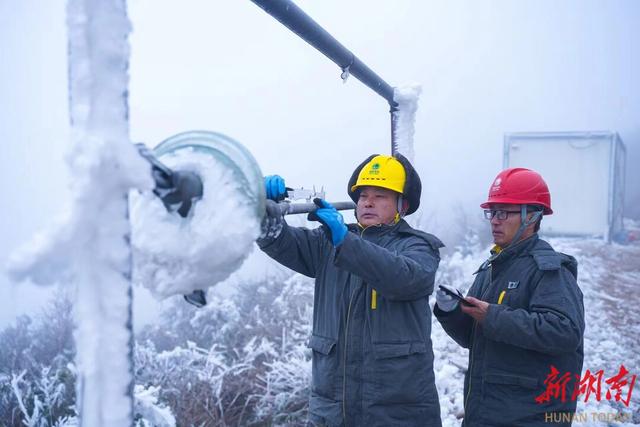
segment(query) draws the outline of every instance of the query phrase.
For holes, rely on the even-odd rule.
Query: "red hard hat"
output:
[[[479,206],[483,208],[489,208],[493,204],[518,204],[535,205],[542,206],[544,215],[552,214],[550,193],[547,185],[540,174],[532,170],[524,168],[509,168],[499,173],[490,187],[488,200]]]

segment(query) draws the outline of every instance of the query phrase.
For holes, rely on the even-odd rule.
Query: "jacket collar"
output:
[[[358,223],[349,224],[348,227],[351,231],[357,232],[359,234],[363,234],[366,230],[367,235],[381,235],[385,234],[389,232],[396,231],[400,232],[405,231],[411,227],[401,218],[397,223],[393,224],[383,224],[373,225],[365,227]]]
[[[495,262],[504,262],[508,260],[529,252],[536,245],[539,240],[539,237],[537,233],[534,233],[533,235],[516,243],[515,245],[511,245],[505,249],[496,254],[494,258]],[[492,256],[493,258],[493,251]]]
[[[487,268],[492,263],[500,264],[529,252],[533,248],[535,247],[539,240],[538,234],[536,232],[531,236],[518,242],[514,245],[511,245],[504,250],[496,245],[490,251],[491,255],[479,268],[474,274]]]

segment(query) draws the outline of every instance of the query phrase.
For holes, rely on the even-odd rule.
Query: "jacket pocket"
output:
[[[421,342],[407,342],[405,343],[385,343],[373,344],[374,356],[377,359],[383,359],[399,357],[419,353],[427,353],[426,344]]]
[[[334,339],[327,338],[316,335],[312,335],[309,340],[308,347],[324,355],[329,355],[336,344],[336,340]]]
[[[373,404],[385,406],[397,404],[424,404],[431,401],[436,401],[431,356],[424,342],[401,342],[397,343],[376,343],[372,345],[373,353],[370,367],[365,374],[365,383],[371,386],[371,395],[366,389],[364,394],[369,396]]]
[[[488,373],[483,376],[482,391],[482,398],[479,404],[479,420],[488,425],[525,425],[524,419],[542,411],[541,407],[535,403],[535,397],[541,392],[537,390],[538,380],[535,378],[511,374]],[[537,423],[534,425],[543,425],[543,423]]]
[[[529,389],[537,389],[539,384],[537,378],[526,377],[514,375],[502,374],[484,374],[484,382],[494,384],[507,385],[518,386]]]
[[[313,350],[312,359],[312,392],[329,399],[336,400],[337,396],[337,387],[336,380],[338,364],[336,346],[337,340],[316,335],[312,335],[308,342],[308,347]]]

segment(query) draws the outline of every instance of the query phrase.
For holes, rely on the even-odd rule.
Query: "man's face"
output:
[[[520,227],[521,221],[520,213],[521,205],[513,204],[492,204],[490,210],[500,210],[508,212],[508,217],[503,220],[498,219],[496,214],[490,221],[492,233],[495,244],[501,247],[504,247],[512,243],[512,241]],[[523,233],[520,239],[526,238],[533,234],[533,225],[530,225]],[[527,214],[528,219],[532,214]]]
[[[397,212],[397,203],[398,193],[384,188],[369,186],[365,186],[360,188],[360,194],[357,205],[357,218],[359,223],[365,227],[373,225],[384,224],[388,224],[393,221]]]

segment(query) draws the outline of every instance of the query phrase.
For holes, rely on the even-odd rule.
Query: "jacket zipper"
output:
[[[345,427],[347,426],[346,407],[346,369],[347,355],[348,339],[348,335],[350,315],[353,299],[356,289],[353,289],[350,296],[345,327],[345,341],[343,363],[343,415],[344,423]]]
[[[354,295],[358,288],[354,288],[351,293],[347,313],[347,317],[345,325],[345,342],[343,360],[343,413],[344,425],[347,427],[346,404],[346,367],[348,344],[348,335],[350,315]],[[366,230],[371,227],[376,227],[373,225],[363,228],[360,233],[360,237],[363,238],[363,235]]]
[[[475,346],[471,346],[474,340],[475,332],[477,323],[474,318],[471,334],[471,342],[470,340],[471,351],[469,367],[469,387],[467,392],[467,396],[465,397],[464,406],[466,410],[468,404],[468,400],[471,392],[472,378],[472,370],[474,358],[473,358]],[[489,281],[487,286],[480,296],[481,301],[492,286],[492,264],[489,264],[488,268],[489,270]]]
[[[354,288],[351,293],[347,313],[347,318],[345,324],[345,342],[343,360],[343,412],[344,425],[347,427],[346,404],[346,368],[348,345],[348,335],[350,316],[353,298],[357,289],[358,288]],[[360,236],[362,238],[364,233],[368,228],[373,226],[369,226],[362,229]]]

